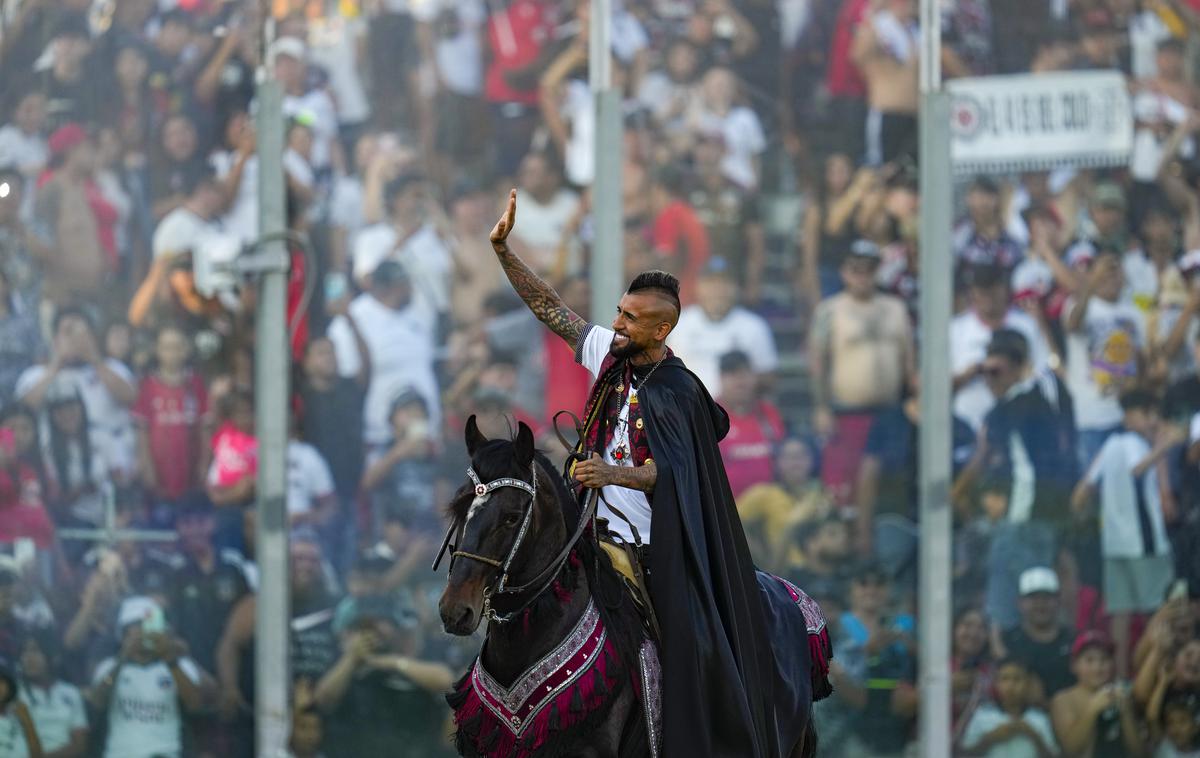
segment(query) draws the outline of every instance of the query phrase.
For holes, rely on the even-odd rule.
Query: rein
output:
[[[482,498],[494,491],[505,487],[518,489],[530,495],[530,502],[526,505],[521,527],[504,561],[456,549],[462,541],[467,519],[455,519],[448,530],[433,566],[436,571],[446,551],[450,549],[450,565],[451,571],[456,558],[463,558],[480,562],[500,570],[499,580],[494,586],[490,585],[484,591],[483,617],[490,621],[502,624],[510,621],[528,608],[550,588],[592,520],[596,509],[596,491],[590,492],[585,503],[585,507],[574,532],[556,556],[538,573],[524,584],[508,587],[509,569],[527,534],[537,496],[537,462],[531,466],[531,483],[517,478],[503,477],[484,484],[472,468],[468,468],[467,473],[473,484],[476,498]],[[491,603],[493,598],[499,596],[518,597],[527,593],[528,597],[515,609],[504,613],[497,612]],[[480,502],[471,506],[482,507]]]

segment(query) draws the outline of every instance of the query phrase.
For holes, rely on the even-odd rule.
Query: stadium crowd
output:
[[[0,8],[0,756],[135,758],[253,755],[256,453],[254,391],[256,282],[218,271],[229,251],[258,241],[255,70],[266,67],[284,87],[292,366],[287,501],[290,529],[294,757],[449,755],[445,693],[479,646],[443,634],[435,605],[444,579],[429,571],[449,495],[465,481],[464,420],[473,413],[489,437],[528,422],[553,452],[552,414],[582,408],[590,377],[511,293],[486,238],[511,186],[520,189],[520,218],[509,244],[580,313],[588,313],[594,125],[587,75],[588,0],[8,0]],[[954,746],[960,756],[1200,756],[1200,4],[1197,0],[944,0],[942,68],[951,77],[1113,68],[1127,77],[1136,125],[1129,165],[977,176],[957,188],[950,354],[954,391]],[[833,629],[835,696],[817,706],[822,756],[912,756],[916,721],[918,312],[917,25],[914,0],[614,0],[613,79],[623,95],[623,206],[626,273],[662,268],[680,277],[684,310],[670,343],[732,417],[721,453],[758,564],[795,581],[821,603]],[[261,49],[259,27],[272,17],[275,42]]]

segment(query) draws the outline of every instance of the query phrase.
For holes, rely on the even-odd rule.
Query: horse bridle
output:
[[[530,606],[550,587],[594,516],[596,501],[595,497],[589,497],[575,532],[556,557],[545,568],[526,583],[515,587],[508,587],[509,569],[527,534],[537,497],[537,462],[531,464],[531,482],[511,477],[504,477],[483,483],[471,466],[466,471],[473,485],[476,500],[471,507],[482,507],[478,500],[501,488],[514,488],[529,494],[531,500],[525,507],[521,525],[514,543],[503,561],[457,549],[463,539],[467,518],[457,519],[450,525],[433,566],[436,572],[445,553],[450,550],[450,571],[458,557],[486,564],[500,571],[499,581],[493,585],[489,584],[484,590],[483,619],[498,623],[507,623]],[[534,585],[538,587],[524,602],[510,612],[504,613],[497,612],[490,603],[494,596],[518,596],[528,592]]]

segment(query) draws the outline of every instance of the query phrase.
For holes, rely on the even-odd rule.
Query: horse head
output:
[[[531,429],[522,422],[514,439],[487,439],[478,428],[474,415],[466,423],[465,438],[471,461],[470,482],[458,492],[448,508],[453,530],[459,532],[445,589],[438,606],[446,633],[463,636],[472,634],[487,614],[494,593],[502,593],[507,583],[519,584],[545,567],[566,540],[566,529],[553,475],[539,460]]]

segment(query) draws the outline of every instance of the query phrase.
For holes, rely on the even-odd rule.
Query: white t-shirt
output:
[[[161,661],[147,665],[122,664],[112,691],[108,715],[108,734],[104,758],[154,758],[158,756],[179,757],[182,752],[182,720],[177,686],[168,666]],[[191,681],[198,684],[202,678],[199,668],[188,657],[179,660],[179,668]],[[114,658],[107,658],[98,665],[93,682],[98,683],[111,673],[118,663]]]
[[[950,360],[952,373],[956,375],[985,359],[987,347],[994,331],[980,320],[972,309],[956,316],[950,323]],[[995,404],[995,399],[982,377],[976,377],[959,389],[954,396],[953,405],[954,413],[977,430],[985,417]],[[1028,341],[1031,366],[1036,373],[1046,366],[1049,350],[1034,319],[1026,313],[1013,309],[1006,314],[1003,326],[1020,332]]]
[[[0,127],[0,166],[15,166],[25,178],[24,196],[20,217],[27,223],[33,220],[33,205],[36,192],[36,180],[48,161],[49,155],[46,138],[40,135],[27,135],[14,125],[10,124]]]
[[[1145,325],[1141,311],[1131,303],[1120,302],[1114,303],[1092,296],[1079,333],[1067,333],[1067,371],[1066,382],[1073,398],[1078,428],[1082,430],[1103,430],[1121,424],[1122,415],[1117,396],[1121,382],[1138,372],[1138,354],[1146,347]],[[1065,325],[1074,307],[1074,299],[1069,299],[1064,308],[1062,318]]]
[[[1154,541],[1154,555],[1169,555],[1171,551],[1165,528],[1156,467],[1151,467],[1144,473],[1140,483],[1133,478],[1132,470],[1152,452],[1149,443],[1140,435],[1131,431],[1120,431],[1109,436],[1086,474],[1087,483],[1100,488],[1102,554],[1107,558],[1135,558],[1147,555],[1140,526],[1139,511],[1139,492],[1149,520]]]
[[[53,683],[47,690],[35,690],[23,685],[19,692],[20,700],[26,704],[38,735],[43,751],[48,752],[57,751],[69,745],[73,731],[88,729],[88,724],[86,712],[81,692],[73,685],[61,681]]]
[[[431,426],[440,428],[440,408],[438,384],[434,374],[434,325],[427,312],[414,304],[400,310],[391,310],[369,294],[362,294],[352,302],[349,309],[366,343],[370,356],[372,371],[371,380],[364,403],[364,440],[370,444],[386,444],[392,436],[388,415],[392,401],[402,389],[411,388],[420,393],[425,400],[430,412]],[[351,378],[359,373],[361,361],[353,335],[345,319],[339,316],[330,325],[329,336],[334,345],[340,373]]]
[[[1158,73],[1156,60],[1158,44],[1172,36],[1170,29],[1158,14],[1152,10],[1144,10],[1133,15],[1128,21],[1128,30],[1131,53],[1131,72],[1134,80],[1150,79],[1156,77]]]
[[[963,735],[962,742],[964,747],[970,750],[984,737],[996,729],[1011,722],[1014,718],[989,702],[979,707],[972,716]],[[1021,735],[994,746],[982,755],[988,758],[1038,758],[1040,751],[1029,737]],[[1022,716],[1022,720],[1038,734],[1046,746],[1052,750],[1057,746],[1050,720],[1044,712],[1035,708],[1029,708]]]
[[[362,210],[364,193],[364,186],[362,180],[355,176],[341,176],[335,181],[332,193],[330,213],[330,220],[332,225],[345,230],[348,236],[352,238],[366,226]]]
[[[605,486],[602,491],[604,498],[598,504],[598,514],[608,520],[610,530],[627,542],[634,542],[633,531],[625,520],[613,513],[606,503],[605,499],[619,510],[633,523],[643,544],[650,544],[651,508],[646,494],[638,490],[616,486]],[[589,325],[586,337],[577,351],[578,362],[596,379],[616,334],[609,329],[596,325]],[[608,465],[632,467],[634,462],[628,459],[619,461],[612,455],[617,446],[628,442],[627,425],[629,410],[629,398],[635,393],[631,385],[626,392],[626,400],[622,406],[615,429],[612,442],[605,450],[603,458]]]
[[[1200,758],[1200,749],[1186,750],[1181,750],[1173,745],[1170,741],[1164,738],[1153,755],[1153,758]]]
[[[371,275],[383,260],[394,260],[404,265],[411,278],[415,304],[434,315],[447,312],[450,305],[450,284],[453,262],[450,251],[432,224],[427,224],[413,234],[397,249],[397,231],[391,223],[381,222],[364,229],[355,236],[352,249],[352,269],[354,278],[360,282]]]
[[[210,235],[219,233],[219,227],[214,223],[201,217],[185,206],[181,206],[167,214],[159,223],[154,232],[152,244],[153,255],[155,259],[174,256],[195,250],[201,240]]]
[[[28,746],[22,726],[10,708],[4,713],[0,715],[0,756],[7,758],[28,758],[29,754]]]
[[[443,11],[452,10],[456,13],[458,25],[456,34],[449,36],[437,36],[434,48],[434,62],[442,84],[451,92],[466,96],[481,95],[483,88],[483,51],[479,31],[487,19],[487,9],[481,0],[418,0],[412,4],[412,14],[419,21],[432,24]]]
[[[529,192],[521,193],[521,222],[512,232],[513,238],[527,247],[522,257],[534,271],[543,274],[551,270],[555,262],[554,257],[563,238],[565,230],[579,208],[579,197],[569,189],[562,188],[545,204],[538,203]]]
[[[746,352],[755,373],[773,372],[779,364],[774,338],[765,319],[737,305],[719,321],[712,321],[698,304],[683,308],[678,324],[668,338],[668,344],[689,369],[698,376],[713,397],[719,397],[721,392],[719,362],[722,356],[734,350]]]
[[[1125,285],[1121,299],[1131,302],[1145,313],[1154,307],[1157,301],[1160,285],[1160,280],[1157,268],[1141,250],[1132,250],[1125,254],[1122,266],[1125,278]]]
[[[224,230],[244,243],[256,242],[258,226],[258,156],[251,156],[245,161],[235,196],[220,224]],[[222,179],[228,178],[238,157],[235,153],[226,151],[214,153],[210,158],[210,162],[216,175]]]
[[[312,119],[311,126],[313,134],[313,149],[311,162],[314,168],[321,169],[330,166],[333,144],[338,136],[338,118],[337,109],[327,93],[316,88],[300,96],[285,95],[282,104],[282,113],[286,119],[302,115]]]
[[[560,109],[562,116],[569,126],[570,135],[564,150],[564,168],[567,179],[576,186],[586,186],[591,184],[595,174],[594,121],[594,106],[593,95],[587,83],[580,79],[573,79],[567,82]]]
[[[55,381],[70,383],[79,392],[88,417],[89,431],[94,449],[102,451],[111,471],[131,472],[135,470],[137,442],[130,409],[120,404],[103,383],[95,369],[88,365],[60,369]],[[18,379],[15,393],[21,399],[46,375],[45,365],[36,365],[25,370]],[[110,358],[105,361],[107,367],[136,388],[136,382],[131,371],[120,361]]]
[[[286,457],[287,465],[287,505],[289,514],[297,514],[310,512],[317,501],[335,493],[331,472],[327,463],[314,446],[297,440],[289,440]]]
[[[721,116],[705,111],[700,113],[698,120],[701,132],[719,132],[724,138],[726,152],[721,164],[722,173],[733,182],[746,189],[757,188],[758,177],[752,160],[766,149],[766,137],[760,120],[755,112],[746,107],[738,106]]]
[[[330,86],[336,98],[338,119],[343,123],[356,124],[367,120],[371,112],[369,101],[358,68],[358,46],[366,31],[366,21],[360,17],[346,18],[336,13],[323,18],[313,18],[308,20],[308,48],[310,61],[318,65],[328,73]]]

